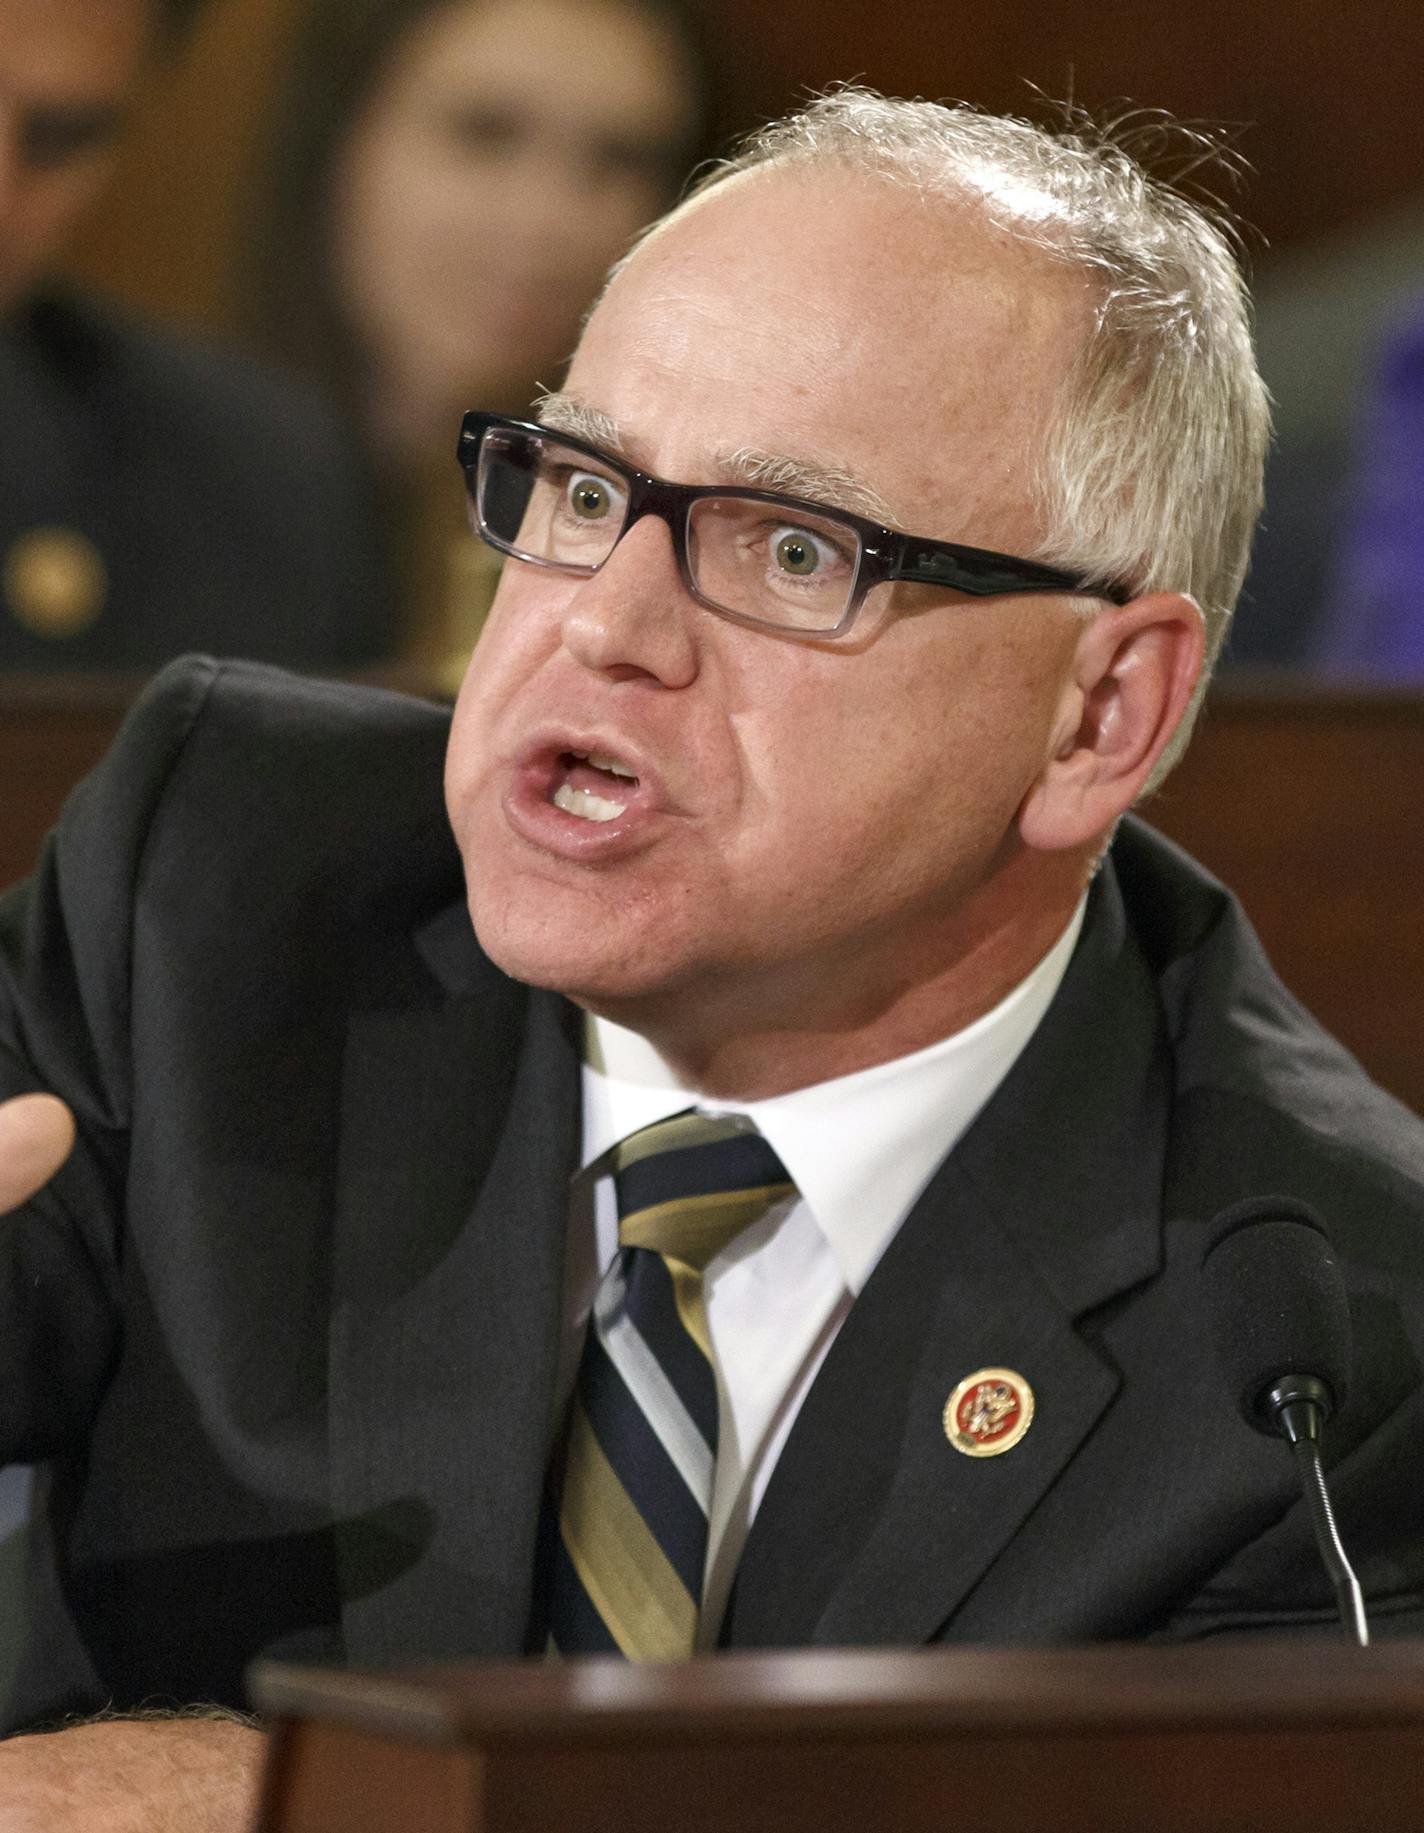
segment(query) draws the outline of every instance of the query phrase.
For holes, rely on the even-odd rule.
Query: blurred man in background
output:
[[[252,366],[137,327],[51,280],[67,236],[111,174],[128,115],[147,80],[187,33],[204,0],[0,0],[0,646],[0,670],[147,669],[181,649],[200,647],[303,666],[343,666],[367,661],[385,649],[387,617],[354,473],[323,411]]]

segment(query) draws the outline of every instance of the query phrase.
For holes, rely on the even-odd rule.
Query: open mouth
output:
[[[550,787],[549,802],[566,813],[589,822],[608,822],[616,819],[625,812],[638,785],[638,775],[614,758],[575,751],[564,751],[557,757]]]

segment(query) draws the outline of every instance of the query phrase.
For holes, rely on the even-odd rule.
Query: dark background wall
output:
[[[958,96],[997,108],[1031,103],[1029,85],[1097,107],[1123,100],[1234,126],[1254,172],[1236,202],[1259,232],[1254,263],[1267,276],[1276,258],[1424,189],[1424,142],[1419,99],[1424,80],[1424,6],[1413,0],[1135,0],[898,0],[872,7],[863,0],[714,0],[738,95],[732,114],[743,122],[784,108],[802,89],[856,76],[892,92]],[[300,0],[217,0],[184,67],[161,84],[132,144],[118,188],[87,228],[74,265],[138,306],[218,331],[230,324],[253,164],[269,83]]]

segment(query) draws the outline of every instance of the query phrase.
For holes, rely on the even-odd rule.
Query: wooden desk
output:
[[[1341,695],[1305,683],[1222,683],[1185,760],[1145,814],[1236,889],[1288,985],[1400,1097],[1424,1112],[1424,754],[1424,695]],[[22,876],[69,788],[101,753],[135,691],[132,680],[50,679],[0,681],[0,885]]]
[[[1336,1639],[1162,1648],[831,1650],[731,1655],[656,1668],[607,1661],[507,1664],[378,1676],[258,1667],[253,1696],[275,1722],[257,1833],[733,1833],[880,1833],[1409,1833],[1424,1825],[1424,1644],[1400,1641],[1360,1651]]]

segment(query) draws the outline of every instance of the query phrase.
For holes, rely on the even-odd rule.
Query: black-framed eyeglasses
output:
[[[700,604],[735,621],[803,638],[827,639],[846,634],[870,589],[896,579],[936,585],[977,597],[1033,592],[1086,594],[1126,603],[1126,591],[1088,576],[977,548],[903,534],[866,518],[778,492],[750,488],[675,484],[639,470],[582,439],[499,415],[472,410],[464,416],[457,454],[468,479],[472,525],[491,546],[527,562],[586,577],[600,569],[624,534],[645,514],[660,516],[670,530],[685,587]]]

